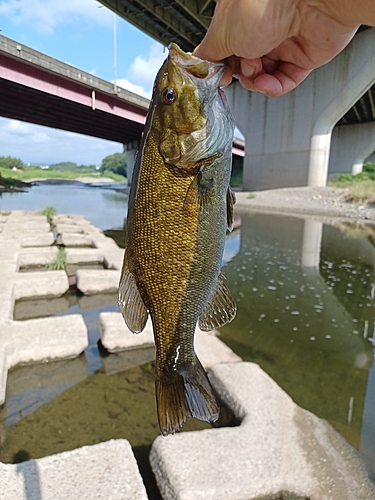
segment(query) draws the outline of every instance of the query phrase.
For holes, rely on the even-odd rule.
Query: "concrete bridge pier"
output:
[[[137,141],[132,141],[134,142],[128,143],[123,145],[123,152],[126,153],[127,173],[128,184],[130,187],[132,178],[133,170],[137,152],[139,147],[139,142]]]
[[[364,162],[373,152],[375,148],[375,122],[371,122],[354,125],[335,127],[332,134],[331,150],[328,173],[330,179],[341,173],[356,174],[362,172]]]
[[[356,35],[347,48],[328,64],[314,71],[302,84],[289,94],[275,99],[268,98],[261,94],[246,91],[236,82],[225,90],[239,129],[246,138],[243,184],[244,190],[259,190],[283,187],[304,186],[325,186],[327,177],[332,128],[337,122],[357,101],[375,81],[375,29],[368,29]]]

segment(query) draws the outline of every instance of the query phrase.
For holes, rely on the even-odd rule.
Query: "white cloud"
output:
[[[50,142],[51,139],[49,135],[45,133],[41,132],[37,132],[39,133],[34,133],[31,137],[31,141],[34,143],[46,143]]]
[[[122,88],[139,95],[150,99],[151,97],[151,93],[152,89],[148,89],[146,90],[143,86],[132,83],[129,80],[125,79],[121,79],[116,81],[117,86]]]
[[[144,55],[138,55],[131,64],[128,74],[128,81],[132,84],[142,87],[146,93],[147,98],[151,96],[152,88],[156,75],[167,55],[167,53],[162,45],[155,42],[151,46],[149,55],[145,57]]]
[[[12,134],[14,133],[18,135],[19,136],[25,136],[30,134],[30,125],[26,123],[16,120],[11,119],[13,120],[8,120],[2,125],[1,129],[3,132]]]
[[[103,25],[110,25],[113,21],[113,14],[106,8],[99,8],[100,4],[94,0],[65,0],[61,1],[53,0],[0,0],[0,16],[4,16],[11,17],[14,22],[19,23],[33,24],[38,31],[42,33],[52,33],[57,25],[63,23],[70,23],[77,20],[77,18],[85,19],[85,21],[92,22]]]

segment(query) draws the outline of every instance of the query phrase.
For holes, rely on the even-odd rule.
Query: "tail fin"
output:
[[[170,433],[173,434],[185,423],[188,418],[193,417],[205,422],[211,423],[217,421],[219,414],[219,408],[211,386],[203,367],[196,357],[196,363],[185,368],[185,367],[177,371],[163,371],[156,375],[156,391],[157,409],[159,425],[161,431],[164,436]]]

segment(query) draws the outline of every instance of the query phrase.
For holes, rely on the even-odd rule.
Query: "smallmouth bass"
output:
[[[227,228],[232,229],[234,196],[229,187],[234,121],[224,94],[219,85],[224,69],[224,64],[207,62],[182,51],[177,45],[172,43],[169,48],[169,55],[156,76],[153,95],[139,151],[135,162],[128,207],[126,244],[119,288],[119,304],[127,326],[134,334],[143,331],[150,313],[156,345],[155,386],[159,426],[163,435],[176,432],[188,418],[193,417],[206,422],[217,421],[219,408],[206,374],[194,350],[194,335],[197,322],[202,330],[208,331],[219,327],[232,320],[236,313],[236,305],[225,284],[220,270]]]

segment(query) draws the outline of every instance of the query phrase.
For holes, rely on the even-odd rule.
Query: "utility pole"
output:
[[[117,92],[117,30],[116,15],[114,12],[114,91]]]

